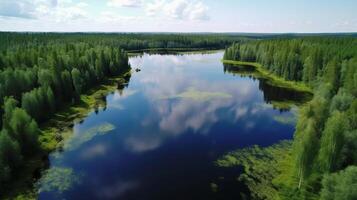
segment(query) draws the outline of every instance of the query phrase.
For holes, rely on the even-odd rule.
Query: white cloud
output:
[[[104,186],[102,185],[96,187],[99,189],[95,190],[95,194],[96,193],[98,199],[117,199],[119,198],[126,193],[138,187],[139,186],[139,182],[135,181],[119,181],[111,185]]]
[[[0,3],[0,16],[10,17],[27,18],[34,18],[34,16],[35,6],[33,2],[25,0],[20,1],[6,0],[2,0]]]
[[[108,6],[113,7],[141,7],[142,3],[142,1],[140,0],[109,0],[107,4]]]
[[[207,6],[201,1],[178,0],[170,0],[172,1],[164,0],[157,0],[154,2],[150,3],[146,5],[146,9],[147,15],[151,16],[155,16],[162,15],[166,17],[169,17],[173,19],[178,19],[182,20],[186,19],[193,20],[207,20],[209,19],[208,10],[209,10]]]
[[[140,153],[148,151],[153,150],[160,146],[162,141],[160,140],[163,139],[156,135],[151,135],[147,136],[146,134],[140,134],[142,135],[132,136],[127,138],[125,142],[126,148],[132,152],[136,153]]]
[[[89,5],[83,2],[74,3],[70,0],[20,0],[16,1],[8,0],[3,0],[0,4],[0,16],[22,18],[35,19],[39,20],[54,21],[59,22],[79,19],[87,17],[88,15],[85,8]]]
[[[100,143],[90,147],[87,148],[79,155],[85,160],[96,158],[96,157],[105,155],[105,154],[107,151],[107,147],[103,144]]]
[[[51,18],[56,21],[58,22],[62,21],[66,21],[82,19],[89,17],[89,15],[86,10],[86,7],[89,6],[85,3],[81,2],[73,5],[72,4],[62,3],[57,6],[56,7],[54,10],[50,10],[50,12],[45,13],[45,16]]]

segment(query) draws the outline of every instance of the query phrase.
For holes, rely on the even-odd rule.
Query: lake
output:
[[[62,149],[52,153],[49,158],[49,167],[38,184],[40,189],[39,199],[131,199],[135,200],[168,199],[226,199],[239,198],[240,193],[245,193],[246,189],[244,185],[236,181],[236,173],[241,169],[227,170],[216,167],[214,161],[225,153],[241,148],[255,145],[268,146],[283,140],[292,139],[297,108],[293,104],[283,108],[275,105],[286,102],[299,104],[304,99],[303,94],[283,88],[274,87],[262,78],[257,78],[251,68],[224,66],[220,61],[223,56],[223,51],[206,54],[179,54],[173,55],[145,54],[129,58],[133,71],[129,84],[122,90],[106,95],[106,107],[91,113],[79,123],[74,124],[72,137],[66,141]],[[135,68],[141,68],[140,72],[134,72]]]

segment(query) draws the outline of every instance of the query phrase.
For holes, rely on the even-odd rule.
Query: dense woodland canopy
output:
[[[327,37],[310,37],[312,38],[288,39],[280,39],[257,41],[245,43],[237,43],[226,49],[224,59],[229,60],[256,62],[260,63],[270,71],[288,80],[301,81],[314,88],[315,92],[313,100],[303,107],[300,111],[294,139],[291,160],[292,164],[288,170],[283,170],[282,179],[274,182],[282,199],[321,199],[326,200],[330,199],[351,200],[357,198],[356,184],[357,180],[357,79],[357,39],[350,37],[341,38]]]
[[[182,48],[187,49],[220,49],[225,48],[235,42],[245,40],[242,36],[234,34],[181,34],[137,33],[10,33],[0,33],[0,49],[12,48],[14,46],[37,46],[45,44],[68,43],[76,43],[80,42],[89,43],[93,45],[97,45],[115,47],[119,47],[126,50],[159,49],[164,48],[168,49],[173,48],[178,49]]]
[[[47,44],[35,45],[18,45],[7,49],[3,49],[0,54],[0,104],[2,105],[0,114],[2,118],[1,124],[2,128],[0,136],[0,186],[10,180],[12,175],[22,166],[24,160],[41,150],[38,143],[38,137],[40,133],[39,124],[49,119],[54,113],[65,105],[74,103],[79,100],[80,95],[92,87],[103,82],[109,77],[119,75],[129,70],[128,57],[124,50],[118,47],[110,46],[95,45],[83,42],[67,43],[55,42],[51,42]]]

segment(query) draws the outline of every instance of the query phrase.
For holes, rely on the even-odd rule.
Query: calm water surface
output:
[[[247,71],[240,73],[228,66],[224,67],[220,61],[224,52],[212,53],[214,54],[158,55],[145,55],[129,58],[133,68],[140,67],[142,71],[133,73],[127,89],[107,95],[107,105],[98,112],[93,112],[81,123],[75,124],[73,137],[66,141],[63,150],[50,155],[50,166],[40,183],[40,199],[132,199],[136,200],[167,199],[229,199],[236,198],[247,189],[235,180],[238,171],[220,169],[214,165],[214,161],[225,153],[239,148],[255,145],[268,146],[285,139],[291,139],[294,131],[294,123],[284,123],[284,119],[294,119],[294,110],[276,110],[269,102],[299,99],[299,94],[270,86],[262,80],[252,78]],[[214,190],[213,183],[218,185],[218,191]]]

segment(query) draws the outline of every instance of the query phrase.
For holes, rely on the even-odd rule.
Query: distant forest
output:
[[[237,43],[226,49],[223,59],[241,61],[258,62],[271,72],[288,80],[303,82],[314,89],[314,99],[300,109],[290,157],[280,167],[280,174],[276,174],[273,180],[273,188],[277,189],[280,199],[296,199],[351,200],[357,197],[356,183],[357,175],[357,67],[357,38],[349,37],[308,37],[295,39],[278,39],[255,41],[244,43]],[[287,161],[292,164],[286,166]]]
[[[199,49],[222,49],[230,45],[234,42],[240,41],[246,38],[239,35],[231,34],[175,34],[141,33],[61,33],[14,33],[0,32],[0,49],[4,49],[16,47],[34,46],[56,44],[60,43],[64,44],[75,43],[86,43],[97,46],[97,45],[111,47],[115,47],[127,50],[131,50],[173,48],[177,49],[182,48],[190,49],[194,48]]]

